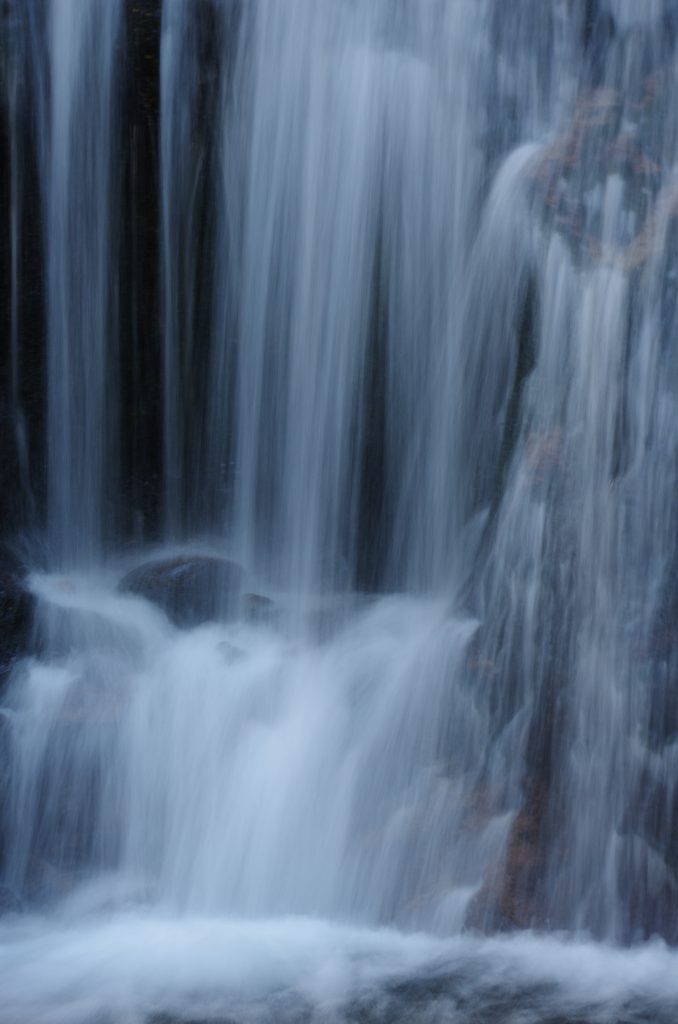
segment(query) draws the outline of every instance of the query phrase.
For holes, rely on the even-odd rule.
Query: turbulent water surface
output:
[[[678,5],[671,0],[8,0],[0,11],[3,330],[2,467],[12,466],[4,537],[27,565],[33,634],[2,688],[0,719],[0,1023],[171,1024],[176,1021],[391,1021],[529,1024],[674,1024],[678,1011],[678,638],[677,537]]]

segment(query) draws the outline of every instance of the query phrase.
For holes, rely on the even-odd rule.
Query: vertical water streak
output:
[[[463,287],[463,265],[478,187],[477,139],[466,111],[477,95],[469,55],[478,52],[483,15],[480,6],[471,19],[464,7],[429,4],[395,13],[383,4],[358,9],[346,4],[297,2],[281,10],[278,5],[257,4],[239,63],[241,111],[249,113],[242,227],[229,235],[242,238],[241,259],[221,266],[217,292],[227,293],[235,266],[240,291],[236,316],[237,357],[223,358],[212,384],[216,409],[230,394],[226,378],[237,361],[235,502],[236,526],[245,557],[293,588],[402,585],[411,577],[430,584],[433,564],[442,578],[441,552],[433,548],[426,568],[415,553],[404,555],[414,533],[431,537],[417,466],[436,427],[431,419],[427,438],[417,426],[419,397],[439,384],[442,353],[456,344],[445,339],[450,307],[458,306]],[[449,490],[434,495],[438,509],[449,503]]]
[[[252,83],[256,62],[252,60],[251,39],[256,16],[256,4],[243,4],[238,0],[226,0],[220,6],[221,70],[213,130],[215,134],[213,195],[214,207],[214,257],[209,374],[203,426],[205,434],[203,474],[201,478],[203,500],[214,512],[212,517],[223,535],[232,536],[234,513],[234,492],[239,486],[235,463],[239,432],[237,387],[239,354],[241,350],[240,328],[243,258],[243,225],[246,207],[249,127],[252,111]]]
[[[41,171],[46,215],[48,370],[48,539],[54,564],[89,563],[101,556],[111,517],[106,497],[115,480],[117,396],[116,289],[118,112],[121,12],[121,0],[97,0],[85,4],[70,0],[53,0],[48,9],[47,46],[50,64],[48,90],[48,143],[43,146]]]
[[[221,445],[229,446],[228,433],[232,424],[228,376],[223,374],[223,352],[234,339],[220,331],[222,305],[231,309],[235,268],[231,265],[225,210],[240,203],[241,195],[228,186],[221,190],[221,173],[233,178],[231,168],[237,164],[241,154],[225,145],[219,130],[228,135],[230,121],[219,122],[223,107],[227,105],[233,50],[237,49],[239,5],[233,0],[218,4],[197,0],[186,3],[171,0],[163,5],[160,72],[160,162],[163,340],[164,536],[171,540],[218,525],[222,531],[225,517],[222,467],[211,455]],[[225,412],[215,431],[213,420],[215,405]],[[215,339],[219,348],[215,359]]]

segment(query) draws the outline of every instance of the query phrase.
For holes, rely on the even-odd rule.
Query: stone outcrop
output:
[[[119,584],[119,591],[142,597],[159,607],[176,626],[183,627],[193,627],[231,614],[237,609],[242,589],[243,571],[238,565],[225,559],[202,556],[184,556],[145,563],[129,572]]]

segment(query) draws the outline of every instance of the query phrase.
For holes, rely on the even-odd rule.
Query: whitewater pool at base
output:
[[[411,1022],[433,1024],[673,1024],[678,1018],[678,954],[658,942],[626,951],[609,946],[530,934],[492,939],[464,936],[448,940],[388,930],[359,929],[309,918],[242,920],[174,915],[133,906],[113,912],[87,911],[80,900],[67,902],[48,919],[36,916],[5,918],[0,925],[0,1018],[4,1024],[161,1024],[180,1022],[315,1024]]]

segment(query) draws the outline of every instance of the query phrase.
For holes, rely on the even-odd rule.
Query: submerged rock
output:
[[[172,622],[179,627],[191,627],[215,620],[235,610],[242,589],[243,571],[241,567],[225,559],[206,556],[182,556],[174,558],[146,563],[128,573],[121,581],[118,589],[122,592],[140,596],[161,608]]]
[[[279,610],[273,600],[265,596],[254,593],[248,593],[243,595],[241,602],[241,612],[244,618],[252,622],[265,623],[269,623],[277,617]]]

